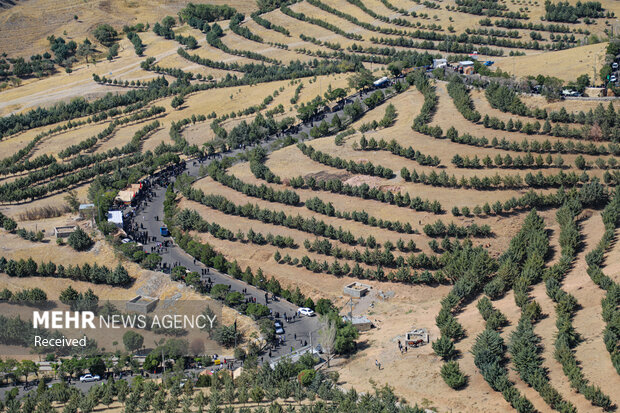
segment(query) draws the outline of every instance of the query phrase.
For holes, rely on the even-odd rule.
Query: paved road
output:
[[[284,325],[284,333],[285,344],[271,350],[272,359],[289,353],[305,344],[316,343],[318,336],[319,322],[317,317],[298,317],[289,323],[284,320],[284,315],[290,316],[296,313],[298,306],[282,299],[270,299],[265,303],[265,291],[257,288],[206,266],[184,251],[178,246],[173,244],[162,254],[163,262],[170,266],[181,265],[192,271],[202,274],[202,269],[208,269],[211,280],[214,284],[225,284],[231,286],[231,291],[245,292],[246,298],[253,298],[258,303],[265,304],[272,310],[272,314],[280,313],[280,320]],[[162,220],[164,216],[163,203],[165,197],[166,187],[156,187],[151,190],[150,201],[138,206],[136,215],[132,222],[143,227],[138,230],[148,232],[149,240],[145,245],[146,252],[150,252],[150,247],[171,239],[160,235],[160,228],[163,224]],[[309,134],[310,130],[315,124],[325,119],[329,123],[336,114],[344,120],[344,110],[333,111],[318,116],[312,122],[298,125],[297,138],[303,133]],[[185,172],[194,177],[198,177],[200,167],[212,163],[212,159],[188,160]],[[278,138],[274,135],[259,144],[269,152],[269,145]],[[234,156],[249,148],[242,148],[227,152],[226,156]],[[369,93],[364,94],[357,93],[348,97],[346,101],[352,101]]]
[[[285,332],[284,336],[285,340],[284,344],[271,349],[271,359],[267,350],[260,359],[260,363],[266,363],[292,353],[298,354],[305,344],[316,346],[318,342],[318,331],[320,327],[318,317],[297,316],[295,320],[288,322],[284,321],[284,314],[290,316],[296,313],[298,306],[283,299],[273,300],[270,295],[267,304],[265,300],[265,292],[240,280],[235,279],[212,268],[208,268],[209,276],[214,284],[225,284],[231,286],[231,291],[241,292],[245,289],[247,298],[255,298],[257,303],[265,304],[271,309],[273,314],[279,313]],[[144,228],[138,231],[147,231],[150,238],[144,245],[147,252],[150,252],[150,247],[167,240],[171,241],[171,237],[161,237],[159,229],[163,224],[162,220],[164,216],[163,205],[166,187],[153,187],[151,191],[151,196],[149,202],[142,202],[136,209],[136,215],[132,221],[138,225],[143,224]],[[162,255],[164,262],[171,266],[176,263],[200,274],[207,267],[173,243]],[[300,136],[304,131],[307,135],[313,126],[324,119],[329,123],[336,113],[342,120],[345,116],[342,109],[335,112],[322,114],[312,122],[298,125],[297,139],[302,140]],[[185,172],[194,177],[199,176],[200,166],[209,164],[213,159],[206,159],[201,162],[197,160],[188,160]],[[70,384],[85,392],[91,387],[102,382],[81,383],[73,380]],[[269,152],[269,145],[278,138],[273,136],[259,144]],[[20,386],[19,398],[36,388]],[[356,93],[346,99],[351,101],[360,98],[364,98],[369,92],[364,94]],[[13,386],[0,387],[0,397],[4,398],[5,393],[13,388]],[[229,151],[226,155],[233,156],[250,148]],[[170,277],[165,273],[161,272],[161,277]],[[52,383],[59,381],[55,379]]]
[[[245,292],[246,298],[253,298],[258,303],[265,304],[272,310],[272,314],[280,313],[280,320],[284,325],[285,333],[283,337],[286,343],[271,350],[272,359],[290,353],[304,345],[316,344],[318,336],[319,322],[317,317],[297,316],[295,320],[288,322],[284,320],[284,315],[290,316],[296,313],[298,306],[282,299],[272,300],[271,295],[267,303],[265,299],[265,291],[257,288],[206,266],[184,251],[178,246],[173,244],[162,254],[163,262],[170,266],[180,265],[201,275],[203,269],[208,269],[211,280],[214,284],[225,284],[231,286],[231,291]],[[138,206],[133,222],[140,227],[139,231],[148,231],[149,240],[145,245],[146,252],[150,252],[150,247],[171,239],[160,235],[160,228],[163,224],[162,220],[164,216],[163,203],[165,197],[166,187],[156,187],[151,190],[151,196],[149,201]],[[310,130],[315,124],[323,120],[330,122],[337,113],[342,120],[346,117],[341,109],[334,112],[329,112],[319,115],[311,122],[298,125],[296,137],[301,140],[301,133],[309,134]],[[213,159],[187,160],[187,169],[183,172],[198,178],[200,166],[212,163]],[[271,143],[277,139],[275,135],[259,144],[269,152]],[[351,102],[357,98],[363,98],[371,92],[353,94],[347,97],[346,101]],[[242,148],[227,152],[226,156],[235,156],[249,148]],[[266,363],[268,358],[266,353],[263,358]]]
[[[171,266],[175,263],[185,267],[191,271],[195,271],[201,274],[203,269],[208,269],[211,280],[214,284],[225,284],[231,286],[231,291],[243,292],[244,288],[246,298],[254,298],[257,303],[265,304],[271,309],[273,314],[280,313],[280,320],[284,325],[286,345],[278,347],[271,352],[273,356],[281,355],[291,350],[291,346],[298,349],[304,340],[310,343],[310,334],[313,333],[313,340],[316,340],[319,324],[318,317],[298,317],[293,321],[287,323],[284,319],[284,313],[289,317],[296,313],[298,306],[282,299],[274,300],[270,293],[268,302],[264,302],[266,292],[228,275],[207,267],[173,243],[162,256],[164,262]],[[159,235],[159,229],[163,223],[154,218],[158,216],[160,220],[164,216],[163,204],[166,188],[154,189],[152,200],[136,215],[135,222],[143,224],[150,237],[156,238],[144,246],[150,252],[150,247],[160,242],[172,239]],[[192,175],[198,175],[198,165],[188,167],[188,172]],[[170,275],[161,273],[162,278]],[[295,335],[299,341],[295,343]]]

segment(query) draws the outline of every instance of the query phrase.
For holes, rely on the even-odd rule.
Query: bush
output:
[[[118,34],[116,30],[107,24],[101,24],[94,30],[93,35],[99,42],[105,46],[110,46],[115,40]]]
[[[308,386],[313,382],[316,375],[316,371],[313,369],[307,369],[301,371],[298,376],[299,383],[303,386],[307,387]]]
[[[178,109],[179,108],[183,105],[184,101],[183,97],[179,96],[175,96],[172,100],[171,105],[174,109]]]
[[[467,384],[467,378],[460,370],[459,363],[455,361],[451,361],[444,364],[441,369],[441,375],[445,382],[453,389],[459,389],[463,387]]]
[[[94,242],[88,235],[81,227],[77,227],[77,229],[73,232],[72,232],[68,238],[68,243],[74,250],[79,251],[84,251],[89,249],[94,243]]]
[[[456,351],[453,342],[448,338],[442,335],[439,339],[432,343],[432,347],[436,354],[444,360],[448,360],[452,359],[456,355]]]

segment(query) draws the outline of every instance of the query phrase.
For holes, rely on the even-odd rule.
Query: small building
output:
[[[377,88],[385,87],[389,85],[389,78],[385,76],[373,82],[373,86]]]
[[[470,60],[466,60],[468,61],[461,61],[458,63],[458,67],[463,68],[469,67],[473,67],[474,66],[474,62]]]
[[[54,227],[54,235],[58,238],[66,238],[70,236],[77,228],[77,226],[62,226],[58,227]]]
[[[354,282],[345,286],[343,290],[343,294],[356,298],[360,298],[366,295],[372,287],[368,285],[357,282]]]
[[[409,347],[418,347],[425,344],[429,343],[429,335],[427,330],[423,328],[417,329],[415,328],[410,331],[406,333],[405,345]]]
[[[120,191],[115,199],[115,200],[127,205],[131,204],[137,193],[136,191],[129,189]]]
[[[152,311],[156,306],[159,300],[156,298],[139,295],[126,302],[126,310],[129,312],[134,312],[138,313],[145,314]]]
[[[374,326],[368,318],[364,316],[356,316],[350,317],[346,315],[342,317],[344,322],[351,321],[352,325],[360,332],[366,331],[370,330]]]
[[[447,65],[447,59],[433,59],[433,69],[446,67]]]
[[[123,216],[122,211],[115,210],[113,211],[108,211],[107,216],[107,220],[112,223],[116,226],[121,229],[123,228]]]

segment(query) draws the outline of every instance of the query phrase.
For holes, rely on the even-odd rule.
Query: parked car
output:
[[[279,335],[284,334],[285,332],[283,328],[281,327],[276,327],[275,333]]]
[[[276,329],[278,328],[282,328],[283,326],[281,322],[280,321],[276,321],[275,320],[274,325]]]
[[[314,315],[314,311],[312,309],[305,307],[303,307],[298,309],[298,314],[303,315],[310,317]]]
[[[79,382],[92,382],[101,380],[99,375],[86,374],[86,375],[81,376],[79,380],[81,381]]]
[[[615,62],[611,64],[613,65],[611,66],[613,70],[617,70],[618,68],[618,64],[619,63]]]
[[[617,77],[614,75],[613,74],[610,78],[610,82],[615,83],[617,81]]]

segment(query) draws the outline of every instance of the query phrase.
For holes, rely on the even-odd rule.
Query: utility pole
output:
[[[348,305],[350,306],[349,317],[351,322],[352,322],[352,318],[353,304],[352,296],[347,303],[346,302],[345,306]]]

